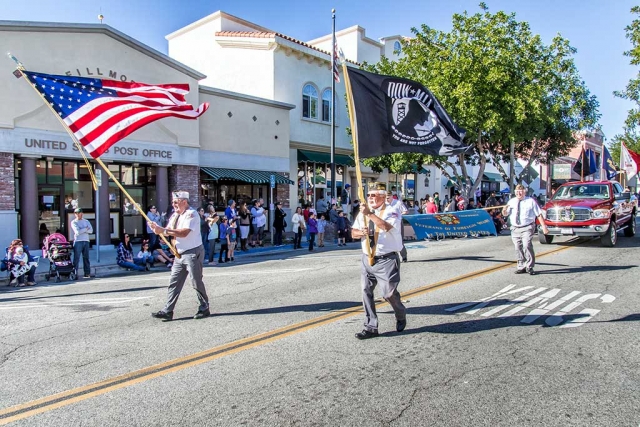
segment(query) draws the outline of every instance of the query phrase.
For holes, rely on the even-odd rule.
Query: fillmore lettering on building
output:
[[[119,80],[123,82],[128,81],[128,77],[124,74],[120,74],[116,71],[112,70],[102,70],[98,67],[95,68],[85,67],[83,68],[75,68],[74,70],[65,72],[65,75],[70,76],[76,75],[81,77],[108,78],[115,80]],[[135,82],[132,79],[131,82]]]

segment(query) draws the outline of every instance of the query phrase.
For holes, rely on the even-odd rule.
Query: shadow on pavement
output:
[[[57,298],[62,298],[82,296],[107,294],[122,293],[146,291],[156,289],[163,289],[168,287],[164,285],[162,286],[152,286],[133,288],[120,289],[100,291],[68,294],[59,295],[37,296],[17,296],[9,298],[0,298],[0,302],[23,301],[46,299],[47,300]],[[19,290],[30,291],[38,288],[9,288],[15,291]],[[0,292],[0,294],[4,293],[11,294],[11,292]]]
[[[267,308],[237,312],[229,312],[219,313],[219,315],[224,316],[242,315],[265,314],[299,312],[305,312],[338,311],[362,306],[361,302],[339,301],[333,302],[311,304],[294,305],[288,306]]]

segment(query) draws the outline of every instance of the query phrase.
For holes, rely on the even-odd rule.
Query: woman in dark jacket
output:
[[[276,205],[275,216],[274,220],[273,225],[275,231],[274,236],[274,246],[282,246],[282,239],[283,231],[286,227],[286,223],[285,218],[287,214],[282,210],[281,206],[281,202],[277,202]]]

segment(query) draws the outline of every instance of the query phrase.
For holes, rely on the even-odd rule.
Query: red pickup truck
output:
[[[599,237],[603,246],[612,247],[617,243],[617,231],[624,230],[624,235],[630,237],[636,234],[636,223],[635,219],[639,202],[631,193],[625,192],[619,182],[607,181],[589,181],[587,182],[572,182],[566,183],[559,187],[551,199],[542,207],[542,213],[549,231],[546,235],[539,231],[539,242],[545,244],[552,243],[554,236]]]

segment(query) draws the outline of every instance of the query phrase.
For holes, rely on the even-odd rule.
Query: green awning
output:
[[[448,180],[445,186],[447,188],[456,186],[457,182],[458,182],[457,177],[453,177],[453,178]],[[474,183],[473,179],[472,178],[468,178],[471,183],[472,186]]]
[[[312,151],[302,150],[298,150],[298,154],[297,156],[299,162],[307,161],[308,162],[325,163],[329,164],[331,159],[330,158],[330,153]],[[334,154],[334,159],[336,164],[351,166],[355,166],[354,159],[349,156],[338,154]]]
[[[286,184],[293,185],[294,182],[282,175],[274,172],[230,169],[218,168],[203,167],[200,169],[216,181],[223,180],[233,180],[252,183],[255,184],[269,184],[271,179],[271,175],[275,175],[275,182],[278,184]]]
[[[484,181],[503,182],[502,174],[489,172],[484,172],[483,175],[483,179]]]

